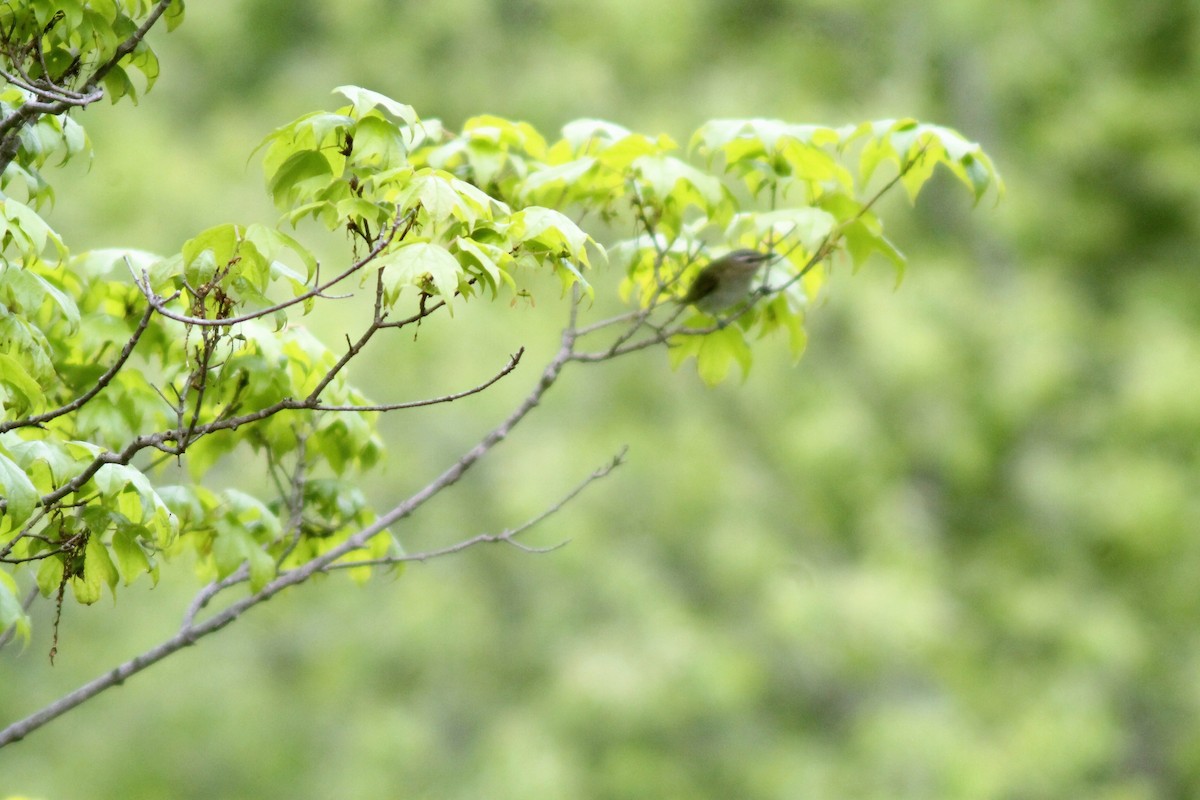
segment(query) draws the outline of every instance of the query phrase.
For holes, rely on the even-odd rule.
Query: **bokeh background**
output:
[[[946,176],[912,209],[899,197],[882,212],[911,266],[899,290],[885,264],[837,277],[811,319],[809,353],[794,367],[782,345],[762,343],[750,379],[709,390],[658,352],[568,373],[533,419],[464,482],[398,531],[411,551],[523,522],[627,443],[629,463],[529,536],[530,545],[571,544],[545,556],[492,547],[429,563],[360,587],[336,577],[291,592],[0,754],[0,790],[45,798],[685,798],[1188,798],[1200,795],[1200,283],[1197,279],[1200,150],[1200,6],[1190,0],[952,0],[442,0],[209,0],[191,3],[182,29],[154,34],[164,74],[142,104],[89,109],[81,118],[97,147],[94,166],[61,175],[53,221],[73,249],[123,245],[170,253],[197,230],[224,221],[273,221],[251,150],[273,126],[338,101],[328,92],[343,82],[373,87],[455,127],[478,112],[525,119],[549,134],[582,115],[683,139],[709,117],[756,116],[832,124],[907,115],[952,126],[985,145],[1007,179],[1007,198],[978,207]],[[49,609],[40,608],[33,645],[0,653],[0,720],[18,718],[173,632],[197,581],[182,571],[89,608],[66,607],[57,666],[48,667]],[[379,401],[423,396],[480,381],[523,344],[532,363],[553,348],[564,303],[550,290],[533,307],[473,304],[370,356],[357,379]],[[535,378],[527,367],[478,398],[386,420],[390,461],[363,486],[382,507],[424,483],[495,422]],[[349,310],[307,322],[335,342],[354,318]],[[600,293],[615,290],[617,269],[593,277]],[[217,482],[255,481],[230,465]]]

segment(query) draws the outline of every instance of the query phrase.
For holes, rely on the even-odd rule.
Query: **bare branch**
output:
[[[382,316],[379,325],[382,328],[401,328],[414,323],[418,323],[426,317],[441,308],[446,306],[446,302],[443,298],[432,305],[422,305],[418,312],[406,318],[388,321],[383,321]]]
[[[212,581],[196,594],[184,615],[180,630],[180,635],[194,628],[196,616],[221,592],[228,588],[249,580],[249,567],[244,563],[224,579]]]
[[[609,462],[598,468],[556,502],[529,520],[515,528],[505,530],[499,534],[481,534],[446,547],[418,553],[330,564],[324,571],[329,572],[357,567],[386,566],[409,562],[423,562],[462,551],[480,544],[489,543],[507,543],[529,553],[547,553],[565,546],[569,539],[547,548],[533,548],[517,542],[515,538],[559,511],[593,483],[605,477],[624,462],[628,447],[623,447]]]
[[[12,84],[40,98],[42,102],[36,101],[29,101],[39,108],[47,108],[49,103],[63,103],[69,106],[85,106],[101,98],[104,94],[98,89],[89,93],[82,93],[73,91],[64,86],[50,83],[48,78],[38,81],[29,80],[26,76],[15,75],[4,69],[0,69],[0,76]]]
[[[529,553],[542,554],[564,547],[567,540],[548,548],[533,548],[515,541],[513,537],[519,532],[515,530],[506,530],[499,534],[481,534],[442,548],[405,555],[336,563],[326,567],[323,572],[332,572],[345,569],[364,567],[389,566],[410,562],[424,562],[438,558],[459,553],[481,544],[494,543],[503,543],[511,545]]]
[[[606,328],[635,320],[642,314],[641,309],[626,312],[588,325],[583,326],[577,331],[577,335],[581,337]]]
[[[318,411],[351,412],[382,412],[426,406],[454,401],[483,391],[491,386],[513,371],[519,363],[525,351],[523,347],[509,357],[509,361],[501,370],[486,381],[472,388],[455,393],[421,400],[390,404],[370,405],[354,405],[342,406],[317,404],[306,407]]]
[[[303,525],[304,497],[308,476],[307,448],[308,436],[296,431],[297,443],[295,455],[295,466],[290,479],[290,490],[286,494],[287,500],[288,518],[284,531],[290,531],[291,540],[275,560],[276,568],[284,562],[300,542],[303,534]],[[285,494],[280,486],[281,496]]]

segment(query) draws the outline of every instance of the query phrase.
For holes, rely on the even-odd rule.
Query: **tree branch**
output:
[[[488,388],[512,372],[519,363],[525,351],[522,346],[516,354],[511,355],[508,362],[500,371],[484,382],[472,388],[455,393],[419,400],[390,404],[341,406],[317,404],[305,407],[317,411],[350,412],[382,412],[412,408],[450,402],[481,392]]]
[[[332,279],[316,286],[302,294],[274,305],[235,317],[215,318],[197,317],[174,312],[165,306],[179,295],[179,291],[165,298],[154,292],[150,285],[148,274],[144,271],[140,276],[133,272],[134,281],[152,308],[165,317],[178,322],[203,327],[222,327],[262,318],[316,297],[323,297],[325,291],[359,271],[378,257],[393,240],[405,218],[409,219],[408,224],[399,237],[401,241],[415,222],[416,216],[411,210],[403,216],[397,218],[384,236],[380,238],[368,253]]]
[[[106,464],[128,465],[138,453],[148,448],[163,449],[168,442],[189,442],[218,431],[235,429],[243,425],[254,423],[288,410],[344,412],[389,411],[420,407],[449,402],[481,392],[512,372],[525,352],[522,347],[500,371],[481,384],[466,390],[437,397],[399,403],[362,406],[326,406],[317,402],[314,394],[304,399],[284,398],[269,406],[242,415],[217,419],[209,423],[181,425],[175,429],[138,436],[118,452],[107,451],[100,454],[70,480],[39,499],[39,504],[46,508],[81,488]],[[348,359],[342,359],[318,386],[319,391]],[[0,509],[5,508],[5,501],[0,497]],[[370,333],[377,331],[379,326],[372,326]],[[356,353],[364,344],[363,340],[357,349],[352,348]]]
[[[66,405],[32,417],[8,422],[0,422],[0,434],[16,428],[37,425],[79,409],[93,398],[108,385],[124,365],[132,353],[141,337],[145,331],[154,312],[153,308],[148,308],[131,336],[122,349],[117,359],[103,375],[98,378],[94,387]]]
[[[169,7],[175,0],[160,0],[139,28],[119,45],[110,59],[96,69],[87,84],[93,85],[100,80],[119,63],[122,58],[131,53],[141,42]]]
[[[84,91],[77,93],[55,86],[55,91],[47,93],[42,89],[35,89],[31,92],[44,98],[43,102],[29,100],[0,122],[0,172],[4,171],[18,152],[20,145],[20,130],[44,114],[55,115],[64,113],[74,107],[84,106],[103,98],[103,92],[98,86],[99,81],[138,46],[174,0],[159,0],[140,26],[115,49],[113,55],[96,69],[84,84]]]
[[[181,649],[227,626],[248,610],[268,600],[288,588],[303,583],[349,553],[362,548],[368,541],[399,521],[411,515],[430,499],[451,486],[498,444],[538,405],[545,394],[557,381],[565,364],[570,360],[575,345],[579,292],[577,286],[573,293],[568,325],[563,330],[558,351],[546,365],[537,383],[526,397],[508,416],[446,470],[422,488],[381,516],[373,523],[302,566],[281,574],[258,591],[232,604],[202,622],[194,622],[195,615],[209,599],[221,590],[223,584],[233,579],[237,573],[205,588],[189,609],[179,633],[48,705],[40,710],[0,731],[0,749],[17,741],[104,691],[121,684],[127,679]]]
[[[778,295],[799,281],[820,263],[831,256],[844,235],[847,228],[862,219],[921,159],[928,147],[927,141],[901,165],[897,173],[860,206],[854,216],[834,227],[823,239],[812,255],[798,271],[780,286],[761,286],[742,307],[729,316],[720,318],[715,324],[703,328],[669,327],[682,311],[678,309],[671,317],[656,327],[647,323],[649,315],[663,305],[660,301],[662,289],[657,290],[645,308],[612,317],[582,328],[577,333],[581,336],[626,322],[630,323],[629,327],[619,335],[607,349],[593,352],[578,352],[572,355],[572,360],[584,363],[602,362],[668,342],[672,337],[705,335],[726,327],[748,312],[763,298]],[[655,331],[653,335],[630,343],[635,333],[643,327],[649,327]]]
[[[329,572],[357,567],[386,566],[409,562],[423,562],[462,551],[480,544],[489,543],[507,543],[529,553],[546,553],[562,547],[569,539],[548,548],[532,548],[517,542],[515,538],[558,512],[593,483],[605,477],[624,462],[628,447],[623,447],[609,462],[596,469],[561,498],[525,523],[497,534],[481,534],[445,547],[424,552],[357,561],[337,562],[329,565],[324,571]]]

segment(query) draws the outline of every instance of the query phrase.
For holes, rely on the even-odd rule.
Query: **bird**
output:
[[[751,249],[738,249],[713,260],[700,271],[685,294],[679,301],[682,305],[693,305],[701,311],[711,314],[715,314],[725,310],[749,296],[755,275],[762,264],[774,256]]]

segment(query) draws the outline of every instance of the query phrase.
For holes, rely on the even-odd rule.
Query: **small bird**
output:
[[[732,306],[749,296],[755,275],[762,264],[771,259],[772,255],[749,249],[739,249],[713,260],[701,270],[679,302],[685,305],[691,304],[705,313],[715,314]]]

